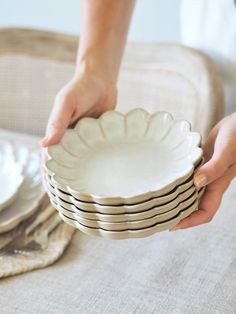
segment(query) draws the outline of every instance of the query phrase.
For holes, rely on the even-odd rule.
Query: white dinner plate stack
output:
[[[203,162],[202,150],[200,146],[200,134],[190,131],[190,125],[187,121],[174,120],[168,112],[158,112],[151,114],[142,109],[135,109],[125,114],[110,110],[97,119],[87,117],[80,120],[74,128],[67,130],[60,143],[48,148],[49,160],[44,164],[47,175],[48,194],[53,205],[59,212],[62,219],[73,226],[88,234],[117,239],[144,237],[149,236],[157,232],[173,228],[178,222],[198,209],[199,200],[204,190],[197,190],[193,182],[193,173]]]
[[[45,192],[42,184],[40,172],[40,162],[41,158],[39,149],[33,150],[23,144],[19,141],[10,140],[6,131],[0,131],[0,233],[4,233],[13,229],[21,222],[32,215],[38,208],[45,195]]]

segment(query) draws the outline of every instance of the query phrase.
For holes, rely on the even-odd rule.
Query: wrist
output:
[[[103,85],[107,86],[108,85],[112,85],[116,86],[117,82],[117,74],[114,70],[107,66],[103,66],[103,67],[92,60],[82,60],[78,62],[77,62],[74,76],[75,80],[79,80],[83,77],[89,77],[94,78],[94,80],[100,81]]]
[[[109,74],[105,73],[105,71],[100,71],[100,69],[96,68],[91,68],[86,65],[79,63],[77,65],[75,73],[72,79],[73,84],[75,87],[78,86],[88,85],[88,81],[90,86],[91,84],[91,88],[95,88],[93,87],[96,86],[101,90],[105,91],[113,89],[115,90],[117,89],[116,85],[116,79]]]
[[[94,76],[99,77],[105,82],[108,84],[116,85],[119,70],[119,66],[118,62],[114,61],[116,60],[115,56],[112,57],[112,54],[108,53],[106,55],[101,50],[101,52],[94,50],[96,51],[90,51],[92,52],[87,51],[84,53],[79,53],[77,59],[76,69],[75,74],[76,76],[80,76],[84,74],[85,73]]]

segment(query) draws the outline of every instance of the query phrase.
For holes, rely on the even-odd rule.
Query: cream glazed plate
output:
[[[144,211],[140,212],[129,213],[121,214],[116,214],[90,213],[82,210],[73,205],[69,204],[69,203],[62,200],[56,195],[52,189],[48,192],[50,199],[54,204],[56,203],[62,207],[76,214],[82,218],[93,220],[98,220],[108,222],[126,222],[146,219],[158,215],[168,212],[173,209],[177,207],[194,193],[196,192],[196,188],[193,186],[187,190],[174,199],[170,202],[165,204],[149,208]]]
[[[120,231],[130,229],[128,230],[133,230],[146,228],[161,222],[167,221],[171,219],[195,202],[197,198],[197,192],[195,191],[189,198],[184,201],[180,203],[174,208],[162,214],[155,215],[145,219],[135,221],[117,222],[106,222],[98,220],[91,220],[80,217],[79,215],[66,209],[59,204],[53,201],[53,204],[57,210],[65,215],[69,218],[75,219],[80,223],[88,227],[93,228],[99,228],[104,229],[110,231]]]
[[[22,221],[27,218],[35,212],[43,199],[45,195],[45,192],[42,184],[40,170],[40,163],[41,159],[40,152],[36,151],[37,152],[29,152],[26,158],[24,163],[23,172],[24,180],[14,201],[0,212],[0,233],[3,233],[13,229],[15,227]],[[16,155],[23,157],[18,148],[16,151]]]
[[[163,222],[157,223],[149,227],[138,229],[130,230],[132,229],[116,231],[111,231],[101,228],[94,228],[88,227],[78,222],[77,219],[71,218],[67,215],[65,215],[58,207],[59,214],[62,220],[67,223],[85,233],[89,235],[96,236],[104,237],[106,238],[119,240],[120,239],[137,238],[141,238],[150,236],[158,232],[169,230],[173,228],[183,219],[189,216],[193,212],[198,209],[199,200],[202,196],[206,188],[202,188],[199,192],[197,198],[194,203],[193,203],[188,207],[181,211],[175,216],[171,219]]]
[[[154,198],[150,199],[145,202],[127,205],[103,205],[96,203],[92,203],[83,202],[55,187],[51,180],[50,176],[47,177],[48,185],[48,189],[62,201],[66,202],[66,204],[72,208],[75,206],[76,209],[79,210],[81,214],[88,214],[90,217],[83,217],[90,219],[97,219],[95,218],[90,218],[95,213],[102,214],[100,218],[103,217],[107,217],[103,214],[115,215],[118,219],[118,217],[123,217],[123,215],[118,216],[118,214],[133,213],[137,213],[142,212],[154,207],[169,203],[172,201],[177,199],[180,194],[181,197],[183,192],[189,193],[188,189],[192,188],[193,182],[192,176],[183,183],[175,188],[167,194]],[[205,163],[203,158],[200,163],[196,166],[195,171]],[[85,213],[89,211],[91,213]]]
[[[48,148],[49,160],[45,163],[46,170],[52,177],[52,181],[57,188],[69,193],[81,201],[90,202],[96,202],[103,205],[134,204],[168,193],[185,180],[193,173],[194,167],[200,160],[202,156],[202,150],[200,146],[200,134],[191,132],[189,122],[174,120],[168,112],[158,112],[151,115],[142,109],[135,109],[124,115],[115,111],[109,111],[105,113],[98,119],[90,118],[82,118],[73,130],[67,130],[60,143]]]
[[[15,157],[14,152],[13,146],[9,142],[5,141],[0,141],[0,187],[1,185],[0,192],[0,211],[2,210],[13,202],[17,196],[19,189],[23,182],[23,174],[22,176],[23,167],[20,160]]]
[[[105,229],[99,228],[91,228],[84,225],[78,222],[77,220],[70,218],[61,212],[59,214],[62,220],[67,223],[85,233],[89,235],[98,236],[113,239],[117,239],[117,240],[121,239],[134,238],[141,238],[150,236],[158,232],[165,231],[173,228],[183,219],[190,215],[193,211],[197,210],[198,206],[198,199],[192,205],[179,213],[176,216],[169,220],[164,222],[158,223],[152,226],[146,228],[138,229],[131,230],[131,229],[120,231],[110,231]]]

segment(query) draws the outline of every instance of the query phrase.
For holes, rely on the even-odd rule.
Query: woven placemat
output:
[[[27,255],[9,255],[0,256],[0,278],[11,276],[41,268],[51,265],[61,257],[66,248],[69,244],[75,231],[75,229],[68,225],[63,222],[50,234],[49,238],[49,242],[48,247],[44,250],[34,252]],[[26,134],[17,133],[10,131],[0,129],[0,139],[8,140],[13,143],[20,143],[26,145],[31,149],[37,149],[38,145],[39,138],[37,137]],[[18,226],[17,228],[4,234],[0,234],[0,249],[5,245],[11,241],[17,231]],[[41,208],[46,207],[50,201],[46,198]]]
[[[53,231],[49,237],[49,243],[47,248],[43,250],[33,252],[26,255],[21,254],[17,254],[0,256],[0,278],[2,278],[19,274],[46,267],[52,264],[58,260],[62,255],[65,251],[70,242],[75,231],[75,229],[68,225],[64,223],[60,223],[60,225]],[[14,235],[15,231],[11,231],[6,235],[1,235],[0,240],[0,247],[2,247],[11,240]]]

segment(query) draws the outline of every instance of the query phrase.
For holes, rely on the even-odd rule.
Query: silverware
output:
[[[32,253],[32,252],[46,249],[48,246],[49,240],[49,236],[50,234],[62,221],[59,215],[55,214],[56,215],[53,215],[50,222],[47,226],[47,227],[42,230],[37,230],[35,234],[31,237],[30,237],[28,242],[22,247],[15,248],[12,253],[17,254],[27,254]]]
[[[29,241],[30,235],[39,226],[44,222],[54,213],[55,213],[55,209],[50,205],[49,204],[43,212],[42,212],[33,220],[30,219],[30,225],[27,224],[23,222],[22,226],[20,226],[20,231],[16,233],[16,237],[15,237],[6,245],[2,248],[0,250],[0,255],[3,255],[17,248],[18,247],[23,247]],[[28,225],[25,230],[25,224]],[[20,234],[18,237],[19,232]]]

